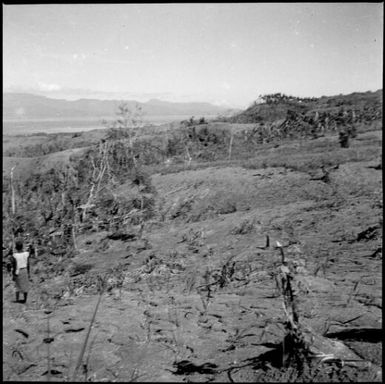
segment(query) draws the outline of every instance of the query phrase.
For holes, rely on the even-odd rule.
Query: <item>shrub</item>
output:
[[[344,148],[348,148],[349,146],[349,134],[347,132],[343,131],[339,133],[339,142],[341,147]]]
[[[254,220],[244,220],[230,232],[232,233],[230,234],[239,235],[237,234],[243,235],[252,232],[254,229]]]
[[[91,270],[93,266],[90,264],[76,264],[71,268],[70,272],[70,276],[73,277],[79,275],[84,274],[90,270]]]

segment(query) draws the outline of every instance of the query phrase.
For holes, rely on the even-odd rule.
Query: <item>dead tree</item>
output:
[[[233,130],[231,130],[231,133],[229,145],[228,156],[228,160],[231,160],[232,149],[234,134]]]
[[[17,166],[13,166],[10,173],[11,192],[11,202],[12,216],[14,219],[16,212],[15,192],[13,181],[13,174],[14,168]],[[12,250],[14,253],[15,249],[15,241],[14,228],[12,228]]]
[[[91,156],[91,162],[93,169],[91,179],[91,185],[88,196],[87,202],[78,208],[83,209],[82,217],[82,221],[85,222],[87,209],[93,207],[93,202],[101,188],[101,184],[106,171],[109,171],[110,166],[108,156],[109,158],[109,143],[105,142],[100,144],[99,149],[99,163]]]
[[[293,285],[294,274],[285,258],[284,250],[281,244],[277,242],[277,247],[280,251],[281,257],[281,264],[278,273],[277,280],[283,299],[283,307],[287,320],[285,325],[286,333],[282,345],[282,366],[286,367],[290,365],[291,363],[302,364],[303,355],[308,349],[304,335],[302,332],[299,320],[299,315],[297,305],[298,298]]]
[[[186,160],[187,166],[190,166],[192,159],[192,158],[189,151],[187,144],[184,143],[185,150],[186,154]]]
[[[134,108],[130,107],[127,103],[123,102],[118,106],[117,119],[112,123],[111,130],[111,134],[118,137],[111,137],[115,139],[119,139],[122,141],[126,141],[125,137],[128,137],[128,142],[131,154],[130,154],[132,159],[135,167],[137,164],[137,160],[134,153],[134,144],[135,130],[143,126],[143,118],[142,120],[143,113],[142,108],[136,103]],[[122,131],[121,135],[118,131]]]

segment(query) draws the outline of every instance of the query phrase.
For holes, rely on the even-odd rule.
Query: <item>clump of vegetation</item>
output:
[[[66,164],[54,165],[44,173],[33,173],[23,179],[5,178],[5,182],[10,186],[3,195],[4,200],[3,220],[6,225],[4,236],[9,239],[28,233],[36,240],[41,251],[56,254],[62,249],[61,255],[71,256],[72,250],[77,250],[76,238],[80,233],[101,228],[108,230],[138,224],[154,216],[156,193],[149,176],[136,156],[131,124],[138,122],[123,105],[117,122],[112,128],[108,136],[85,150],[71,157]],[[122,125],[129,129],[128,134],[123,130]]]
[[[88,271],[92,269],[92,265],[90,264],[75,264],[72,269],[71,268],[70,275],[71,277],[84,274]]]
[[[321,126],[323,131],[335,131],[344,126],[352,125],[356,127],[363,125],[371,125],[374,121],[378,121],[382,119],[382,91],[364,93],[339,96],[312,98],[302,98],[286,95],[279,93],[265,95],[261,95],[257,101],[244,111],[234,116],[222,120],[235,123],[249,123],[272,122],[284,119],[294,122],[298,117],[305,122],[310,124],[310,129],[319,129]],[[288,121],[282,124],[282,128],[287,125]]]
[[[350,142],[349,143],[350,138],[354,138],[357,137],[357,129],[353,126],[349,126],[339,132],[339,142],[341,147],[344,148],[349,148]]]
[[[4,151],[4,156],[15,157],[25,157],[30,158],[44,156],[54,153],[71,149],[78,148],[82,148],[88,146],[91,142],[84,140],[72,140],[72,138],[64,135],[60,136],[56,134],[46,134],[43,141],[36,144],[32,144],[24,145],[17,147],[13,147],[9,148]]]
[[[204,117],[200,117],[199,119],[194,119],[194,116],[192,116],[189,120],[185,120],[181,121],[181,124],[188,127],[191,127],[195,125],[199,125],[206,124],[207,122]]]
[[[292,102],[297,102],[301,103],[314,102],[318,99],[314,98],[302,98],[298,97],[290,96],[280,93],[276,93],[272,94],[260,95],[259,98],[262,102],[269,104],[285,103]]]
[[[231,234],[238,235],[238,234],[243,235],[249,233],[253,231],[255,226],[254,220],[255,219],[251,220],[245,219],[247,220],[244,220],[230,232],[233,233]]]

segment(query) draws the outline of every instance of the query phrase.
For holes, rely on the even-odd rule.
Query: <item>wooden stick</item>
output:
[[[72,381],[75,381],[76,375],[79,368],[82,362],[83,357],[85,352],[88,340],[93,324],[95,320],[97,311],[102,298],[103,290],[101,290],[99,296],[98,301],[95,308],[92,319],[91,319],[85,339],[83,343],[81,351],[78,358],[72,378]]]
[[[49,317],[51,315],[47,314],[47,373],[48,371],[47,377],[47,381],[51,382],[50,381],[51,377],[50,356],[50,339],[49,341],[50,336],[50,332]]]

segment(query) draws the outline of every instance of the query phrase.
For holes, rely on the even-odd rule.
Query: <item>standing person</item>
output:
[[[15,282],[16,288],[16,302],[26,303],[29,289],[30,271],[30,263],[29,258],[31,253],[28,251],[23,252],[23,244],[22,240],[16,240],[15,246],[16,252],[14,252],[12,256],[12,275]],[[20,302],[20,293],[23,293],[24,299]]]

